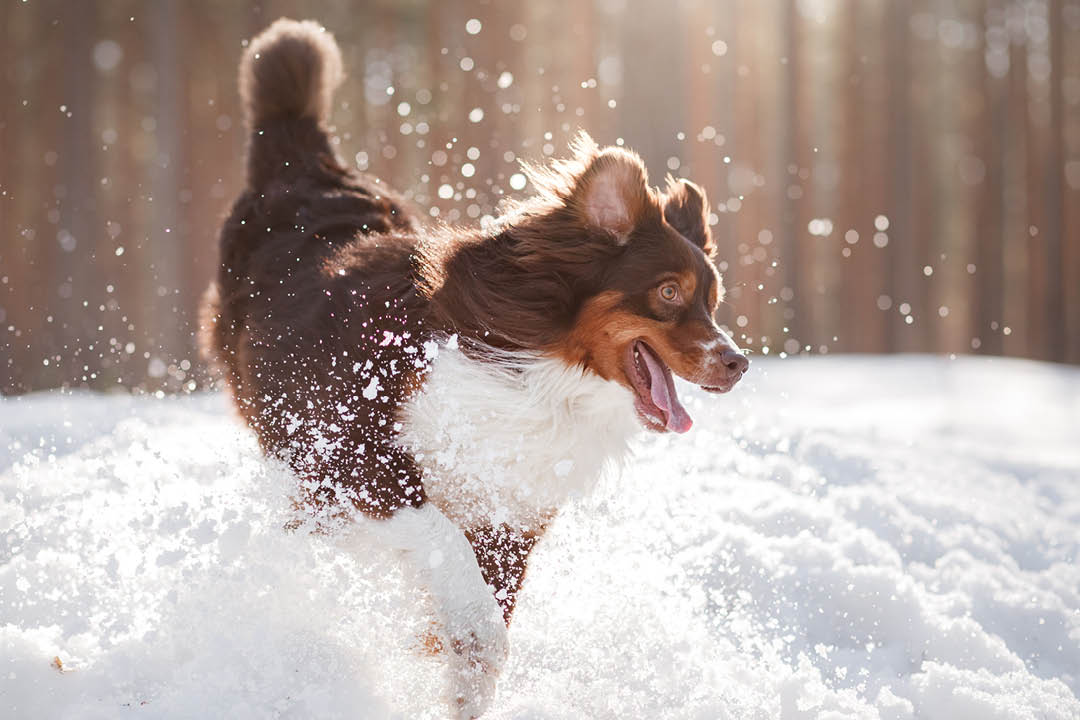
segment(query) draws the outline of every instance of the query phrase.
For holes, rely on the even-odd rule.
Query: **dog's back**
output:
[[[314,22],[279,21],[253,41],[240,64],[240,84],[249,131],[247,186],[224,223],[220,238],[220,269],[203,309],[204,349],[223,371],[238,407],[268,452],[288,456],[300,448],[302,457],[290,458],[297,471],[327,485],[343,486],[349,477],[371,476],[373,468],[363,468],[365,450],[382,451],[390,460],[379,465],[382,473],[408,461],[363,430],[390,421],[390,411],[404,392],[409,373],[392,378],[378,375],[378,370],[408,363],[400,345],[379,346],[381,333],[407,334],[418,327],[424,304],[413,279],[414,223],[398,198],[381,184],[342,165],[334,152],[325,127],[331,107],[331,95],[342,77],[340,53],[333,39]]]

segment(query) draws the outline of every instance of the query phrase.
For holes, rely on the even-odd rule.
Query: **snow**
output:
[[[830,357],[756,361],[744,383],[727,397],[702,396],[682,388],[696,427],[686,436],[646,438],[629,470],[566,510],[536,550],[510,636],[512,651],[490,719],[545,720],[568,718],[943,718],[1078,718],[1080,710],[1080,370],[1013,360]],[[294,482],[280,464],[266,461],[219,394],[158,399],[76,393],[0,399],[0,716],[14,718],[442,718],[442,663],[420,650],[427,622],[425,600],[409,589],[392,557],[354,528],[329,534],[285,529],[296,517],[288,498]]]

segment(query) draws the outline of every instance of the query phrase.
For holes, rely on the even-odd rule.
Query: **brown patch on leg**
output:
[[[528,555],[541,535],[543,531],[522,533],[505,525],[487,526],[465,532],[473,548],[484,579],[494,590],[496,599],[503,612],[505,622],[508,626],[516,603],[516,598],[525,574]]]
[[[437,624],[431,623],[430,629],[424,632],[419,636],[420,644],[419,650],[430,656],[436,656],[442,654],[444,648],[443,643],[439,636]]]

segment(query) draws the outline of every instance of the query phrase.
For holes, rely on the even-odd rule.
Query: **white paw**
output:
[[[449,700],[453,716],[460,720],[479,718],[488,708],[494,699],[496,682],[508,654],[508,640],[501,610],[492,599],[481,603],[474,603],[448,615],[445,626],[447,655],[449,662]]]

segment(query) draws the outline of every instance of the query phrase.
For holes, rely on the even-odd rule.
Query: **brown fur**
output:
[[[677,180],[669,175],[667,179],[667,188],[664,214],[666,222],[694,244],[701,248],[710,259],[715,256],[716,250],[709,228],[709,209],[705,191],[691,181],[683,179]]]
[[[528,556],[542,534],[542,530],[523,533],[504,525],[495,527],[487,526],[467,532],[468,539],[474,549],[483,576],[488,585],[496,589],[496,599],[502,610],[505,621],[509,625],[512,613],[516,605],[517,595],[525,575]]]
[[[570,159],[529,170],[539,196],[511,207],[492,232],[468,228],[423,229],[401,200],[376,179],[354,172],[336,158],[324,125],[333,88],[340,80],[340,58],[331,38],[316,26],[279,21],[252,43],[241,66],[242,86],[252,131],[248,154],[248,185],[221,228],[221,266],[204,308],[204,347],[222,369],[237,407],[267,452],[285,458],[300,477],[306,499],[350,504],[378,518],[426,502],[421,474],[411,455],[396,443],[399,406],[425,381],[424,342],[456,332],[466,350],[482,360],[485,348],[522,349],[559,356],[605,378],[629,385],[620,359],[634,338],[644,338],[678,374],[695,382],[709,382],[711,371],[699,343],[719,336],[711,317],[723,290],[710,257],[713,251],[704,193],[691,183],[670,181],[665,194],[648,187],[641,159],[626,150],[598,147],[582,134]],[[507,528],[485,528],[469,534],[486,580],[506,595],[500,602],[508,620],[535,536],[516,535]],[[661,303],[655,288],[671,279],[681,286],[680,303]]]

